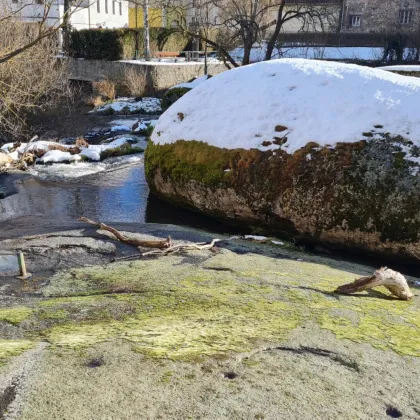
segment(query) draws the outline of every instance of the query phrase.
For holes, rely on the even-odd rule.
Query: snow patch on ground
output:
[[[24,152],[29,152],[35,150],[47,150],[45,154],[36,160],[36,163],[43,164],[62,163],[64,162],[69,163],[81,161],[84,157],[94,161],[100,161],[102,152],[108,149],[111,149],[123,146],[124,144],[129,143],[137,147],[144,149],[145,145],[144,137],[124,135],[109,139],[109,142],[105,144],[93,145],[89,145],[89,147],[82,147],[79,154],[72,154],[69,152],[58,150],[49,150],[48,151],[49,146],[57,146],[59,143],[44,141],[36,141],[27,145],[26,143],[22,143],[15,151],[7,153],[13,161],[17,161]],[[13,143],[9,143],[2,146],[1,149],[7,152],[13,148]],[[61,147],[68,149],[76,145],[66,145],[60,144]]]
[[[394,66],[387,66],[379,67],[379,69],[384,70],[390,71],[409,72],[420,72],[420,65],[396,65]]]
[[[126,125],[115,125],[111,127],[111,132],[118,132],[123,131],[130,132],[132,128]]]
[[[267,150],[280,148],[289,153],[295,152],[310,142],[332,147],[339,142],[354,142],[364,139],[381,139],[381,133],[388,132],[392,135],[402,135],[416,146],[420,146],[420,116],[418,109],[420,98],[420,79],[355,65],[303,59],[280,59],[242,67],[222,73],[199,85],[172,105],[159,119],[152,136],[152,141],[157,144],[168,144],[182,139],[202,141],[217,147],[232,149],[238,148]],[[288,138],[284,144],[263,146],[263,142],[273,142],[276,137]],[[183,119],[178,118],[179,113],[184,115]]]
[[[40,158],[36,160],[38,161],[36,162],[45,163],[49,163],[70,162],[76,162],[81,160],[81,156],[79,155],[72,155],[68,152],[65,152],[57,150],[51,150],[47,152]]]
[[[137,122],[139,123],[138,127],[133,130],[135,132],[140,132],[144,131],[150,126],[155,127],[156,123],[157,125],[158,120],[154,120],[146,121],[141,120]]]
[[[374,61],[383,59],[383,48],[371,47],[332,47],[293,46],[280,47],[273,50],[272,59],[285,58],[301,58],[323,60],[355,60]],[[259,45],[254,45],[250,54],[250,63],[264,61],[266,52],[266,43]],[[244,52],[244,48],[240,47],[229,52],[233,59],[239,62],[243,60]],[[409,58],[410,50],[406,49],[404,53],[404,59]]]

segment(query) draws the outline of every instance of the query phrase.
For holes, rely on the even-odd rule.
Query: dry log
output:
[[[172,242],[170,235],[166,240],[156,241],[153,240],[149,241],[144,241],[127,237],[114,228],[102,223],[94,221],[85,217],[82,217],[77,220],[83,222],[99,227],[99,229],[107,231],[112,233],[120,242],[138,247],[158,248],[160,249],[171,248]]]
[[[374,288],[374,287],[383,286],[389,290],[394,295],[400,299],[405,300],[412,299],[413,295],[404,276],[400,273],[387,268],[388,267],[382,267],[373,274],[374,275],[358,278],[352,283],[346,284],[339,287],[334,291],[337,293],[346,294],[350,294]]]

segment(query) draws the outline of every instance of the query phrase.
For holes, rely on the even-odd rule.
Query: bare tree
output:
[[[39,17],[40,23],[25,22],[23,16],[29,16],[29,2],[12,9],[3,3],[2,17],[0,22],[0,133],[4,136],[18,138],[24,136],[26,118],[28,114],[47,107],[54,103],[61,94],[67,89],[68,83],[63,63],[57,61],[58,39],[52,34],[56,34],[61,23],[51,27],[47,26],[48,11],[54,6],[46,3],[42,8],[43,14]]]
[[[272,22],[274,29],[268,39],[266,50],[265,59],[270,60],[273,55],[273,51],[281,33],[287,23],[294,21],[299,31],[311,32],[322,31],[336,31],[340,23],[340,12],[341,6],[325,4],[315,0],[304,0],[306,1],[297,0],[293,1],[279,0],[275,6],[277,13],[276,19]]]
[[[48,0],[44,1],[30,0],[23,0],[17,3],[6,0],[0,0],[0,27],[6,28],[15,24],[33,23],[37,30],[32,29],[28,32],[28,36],[20,37],[20,42],[13,38],[13,48],[4,48],[4,45],[0,50],[0,64],[4,63],[16,57],[26,51],[32,48],[43,40],[49,38],[57,37],[60,31],[63,30],[63,35],[64,47],[68,41],[68,36],[70,29],[70,19],[72,15],[82,8],[90,6],[85,0],[64,0],[64,11],[60,17],[57,13],[54,16],[54,11],[59,9],[59,0]]]
[[[202,41],[217,50],[228,66],[236,67],[239,65],[229,52],[232,48],[239,46],[243,48],[242,66],[250,63],[252,48],[256,42],[266,42],[265,60],[272,59],[273,51],[285,26],[288,22],[295,21],[296,30],[323,30],[337,25],[339,10],[338,6],[332,9],[330,5],[325,5],[315,0],[268,0],[164,0],[167,7],[178,13],[178,28],[187,36],[199,36]],[[200,31],[193,30],[187,22],[184,10],[194,10],[194,24],[200,28]],[[214,37],[210,36],[211,32],[221,35]]]

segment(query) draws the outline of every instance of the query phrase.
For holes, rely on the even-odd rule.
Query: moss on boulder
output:
[[[180,205],[235,223],[260,226],[266,231],[291,235],[312,242],[319,242],[412,258],[420,253],[420,188],[419,165],[415,160],[406,158],[407,150],[413,158],[420,155],[416,147],[402,137],[390,137],[388,133],[381,133],[382,139],[361,140],[353,143],[339,143],[334,147],[320,147],[315,143],[310,143],[291,155],[281,150],[270,151],[236,149],[230,150],[207,145],[201,142],[180,140],[174,143],[161,145],[149,143],[145,157],[146,177],[153,193]]]
[[[183,87],[178,87],[170,89],[166,92],[162,99],[162,109],[165,110],[167,109],[174,103],[191,90],[191,88]]]

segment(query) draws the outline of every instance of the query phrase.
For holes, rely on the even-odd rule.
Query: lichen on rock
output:
[[[367,272],[364,267],[352,264],[342,267],[331,260],[313,258],[307,262],[289,258],[276,258],[250,253],[243,255],[225,250],[216,255],[195,251],[188,256],[168,256],[162,259],[115,263],[110,265],[86,267],[57,273],[43,290],[45,298],[32,307],[29,320],[22,319],[28,340],[16,344],[20,349],[46,339],[55,349],[82,349],[107,341],[126,341],[132,345],[133,350],[148,357],[181,360],[200,360],[208,356],[220,356],[251,351],[255,346],[272,345],[283,341],[298,327],[316,325],[335,334],[337,338],[370,344],[377,348],[394,351],[400,354],[420,357],[420,319],[417,298],[410,302],[397,301],[380,292],[355,296],[341,296],[333,293],[337,286]],[[5,348],[16,348],[10,342]],[[285,256],[294,252],[285,250]],[[13,354],[8,350],[4,357]]]

